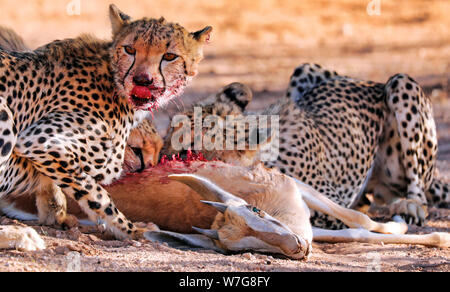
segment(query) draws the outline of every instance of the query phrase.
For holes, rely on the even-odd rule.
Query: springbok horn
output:
[[[226,204],[216,202],[204,201],[200,201],[203,203],[213,207],[217,209],[219,212],[224,213],[225,213],[225,212],[228,207]]]
[[[210,230],[203,229],[195,227],[192,227],[193,230],[210,238],[215,240],[219,240],[219,235],[217,230],[210,229]]]
[[[169,178],[172,180],[178,181],[183,183],[195,190],[199,195],[203,196],[206,200],[220,202],[224,203],[228,205],[242,205],[247,204],[243,199],[239,198],[224,190],[207,179],[196,175],[190,174],[175,174],[173,175],[169,175]]]

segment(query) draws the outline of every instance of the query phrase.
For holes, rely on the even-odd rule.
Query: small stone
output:
[[[89,234],[88,237],[91,241],[96,242],[96,241],[100,241],[100,239],[96,236],[92,234]]]
[[[244,253],[242,256],[247,259],[249,260],[253,260],[255,257],[250,253]]]
[[[78,228],[73,228],[68,231],[67,230],[67,234],[70,240],[77,241],[79,241],[80,237],[83,235]]]
[[[59,246],[55,248],[55,253],[59,255],[65,255],[70,251],[69,248],[68,248],[65,246]]]
[[[142,245],[143,244],[138,241],[134,241],[134,239],[132,242],[132,246],[135,247],[141,247]]]
[[[66,246],[68,247],[67,248],[71,251],[73,251],[81,253],[82,249],[80,247],[70,244]]]

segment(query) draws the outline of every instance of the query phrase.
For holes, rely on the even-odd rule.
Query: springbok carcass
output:
[[[116,194],[127,194],[123,199],[132,194],[154,200],[140,212],[136,210],[129,213],[141,214],[136,220],[155,223],[166,231],[148,232],[145,237],[152,240],[174,239],[192,246],[202,247],[227,252],[253,251],[278,254],[294,259],[303,259],[310,253],[312,240],[328,242],[351,242],[420,244],[441,247],[450,247],[450,235],[446,233],[435,233],[427,235],[405,235],[407,224],[398,222],[380,223],[373,221],[365,214],[339,206],[319,193],[309,186],[280,173],[276,170],[270,170],[260,165],[249,167],[236,166],[219,162],[207,162],[203,161],[185,162],[173,161],[140,174],[130,176],[108,187],[114,198],[123,201]],[[309,208],[319,211],[342,220],[350,229],[334,231],[311,227],[309,219],[310,213]],[[163,185],[162,189],[152,190],[154,185]],[[152,215],[147,211],[153,207]],[[129,186],[141,185],[137,188]],[[191,234],[195,232],[202,235]]]
[[[270,170],[260,165],[246,167],[227,164],[217,161],[204,161],[204,159],[188,159],[182,161],[176,159],[172,161],[163,161],[158,165],[139,173],[132,173],[111,185],[106,187],[119,208],[133,221],[153,222],[163,230],[148,232],[145,236],[150,240],[182,243],[190,246],[210,249],[225,253],[232,252],[252,251],[282,255],[294,259],[305,259],[311,251],[311,240],[330,242],[408,243],[442,247],[450,247],[450,236],[446,233],[435,233],[427,235],[403,235],[407,230],[407,224],[397,222],[377,223],[364,214],[339,206],[318,193],[312,188],[274,170]],[[323,212],[341,220],[351,229],[336,231],[312,228],[309,219],[309,208]],[[33,200],[23,199],[15,203],[15,208],[23,214],[36,214]],[[75,205],[69,204],[69,211],[81,219],[85,217]]]

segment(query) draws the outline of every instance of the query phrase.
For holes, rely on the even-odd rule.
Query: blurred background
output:
[[[182,99],[185,105],[211,94],[230,82],[238,81],[248,84],[255,92],[254,108],[263,107],[274,100],[283,96],[293,69],[302,62],[315,62],[344,74],[385,83],[392,74],[405,71],[419,81],[433,100],[440,138],[440,150],[441,168],[450,169],[450,107],[449,103],[450,87],[450,1],[446,0],[245,0],[58,0],[0,0],[0,24],[11,27],[18,31],[33,48],[53,40],[75,36],[81,33],[90,33],[102,38],[110,38],[110,27],[108,17],[108,4],[113,3],[134,18],[164,16],[168,21],[178,22],[191,31],[200,29],[207,25],[214,26],[212,42],[205,50],[206,57],[200,67],[200,73]],[[163,113],[170,114],[178,109],[174,105]]]

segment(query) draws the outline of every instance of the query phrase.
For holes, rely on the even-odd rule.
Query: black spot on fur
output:
[[[93,210],[97,210],[101,208],[101,204],[97,202],[89,201],[88,202],[89,208]]]
[[[7,142],[7,144],[6,142],[2,148],[1,153],[2,156],[6,156],[9,155],[12,147],[12,144],[9,142]]]

